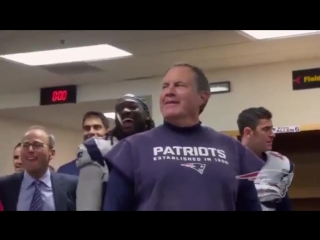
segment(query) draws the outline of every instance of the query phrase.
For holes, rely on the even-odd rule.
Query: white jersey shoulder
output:
[[[107,182],[109,177],[109,171],[105,161],[104,157],[113,147],[118,141],[114,138],[112,142],[110,139],[100,138],[92,138],[87,140],[83,143],[79,145],[78,149],[77,160],[77,164],[80,172],[79,177],[77,189],[77,201],[76,203],[77,211],[101,211],[102,202],[103,196],[103,189],[104,185],[103,182]]]
[[[288,193],[288,189],[292,182],[294,173],[293,174],[294,166],[287,157],[277,152],[271,151],[265,152],[267,157],[266,162],[262,169],[261,169],[254,182],[258,193],[259,198],[261,202],[279,202]]]
[[[80,168],[88,164],[92,164],[90,163],[95,162],[100,163],[97,161],[101,159],[92,159],[89,153],[90,150],[89,150],[87,145],[85,143],[81,143],[78,147],[77,156],[77,164],[78,168]],[[111,140],[108,140],[100,138],[95,138],[94,141],[94,143],[99,150],[102,156],[106,155],[112,148],[113,146],[113,144],[111,144]]]
[[[266,162],[265,166],[264,164],[264,169],[273,169],[277,170],[281,169],[281,171],[284,171],[290,173],[293,169],[292,170],[292,165],[289,159],[285,156],[277,152],[273,151],[268,151],[264,153],[267,155]]]

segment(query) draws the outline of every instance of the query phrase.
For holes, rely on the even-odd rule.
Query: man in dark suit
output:
[[[0,198],[5,211],[76,211],[76,199],[77,177],[70,175],[52,172],[49,168],[49,164],[55,155],[54,145],[55,145],[54,137],[47,132],[44,127],[34,126],[28,130],[22,139],[21,144],[21,160],[24,171],[0,178]]]

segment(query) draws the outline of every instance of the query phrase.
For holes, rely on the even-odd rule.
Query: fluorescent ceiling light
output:
[[[83,62],[103,60],[108,60],[123,57],[131,56],[132,54],[130,53],[107,44],[101,45],[95,45],[91,46],[70,48],[53,50],[42,51],[23,53],[12,54],[6,55],[1,55],[0,57],[6,59],[21,63],[32,66],[58,64],[76,62]]]
[[[111,112],[107,113],[104,113],[104,116],[111,119],[115,119],[115,112]]]
[[[220,92],[224,92],[229,91],[229,88],[225,87],[210,87],[210,91],[211,93]]]
[[[259,40],[268,39],[278,38],[295,37],[307,35],[316,34],[320,32],[320,30],[240,30],[244,33],[254,38]]]
[[[224,82],[216,82],[210,83],[210,92],[211,94],[218,93],[225,93],[230,92],[230,82],[228,81]]]

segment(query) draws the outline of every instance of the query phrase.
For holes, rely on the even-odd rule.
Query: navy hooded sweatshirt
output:
[[[105,157],[111,171],[103,209],[107,211],[229,211],[262,211],[255,187],[253,182],[245,179],[238,180],[237,176],[259,171],[264,163],[238,141],[226,135],[219,133],[208,127],[203,127],[200,123],[192,127],[180,128],[165,122],[164,124],[149,131],[137,134],[119,142]]]

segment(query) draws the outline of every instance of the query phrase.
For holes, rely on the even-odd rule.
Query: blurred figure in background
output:
[[[120,141],[129,136],[149,130],[154,127],[154,122],[151,117],[148,107],[141,99],[131,94],[126,94],[116,103],[115,110],[115,128],[110,131],[105,138],[93,138],[89,139],[79,146],[78,153],[78,165],[80,169],[80,173],[77,194],[77,211],[101,211],[103,198],[105,191],[110,169],[107,168],[103,156],[115,145]]]
[[[21,159],[20,155],[21,147],[21,143],[19,143],[15,146],[13,154],[13,164],[15,172],[19,172],[23,171]]]
[[[94,136],[101,137],[105,137],[105,136],[109,129],[109,120],[105,117],[103,113],[94,111],[90,111],[86,113],[85,113],[83,117],[82,123],[83,135],[83,139],[84,141]],[[79,170],[76,165],[76,159],[72,161],[59,167],[57,171],[59,173],[64,173],[79,176]]]
[[[272,151],[272,146],[275,135],[273,131],[272,114],[270,111],[262,107],[250,108],[244,110],[239,114],[237,122],[241,138],[242,144],[248,148],[265,162],[264,166],[260,172],[257,175],[255,179],[255,184],[262,207],[262,211],[291,211],[291,206],[288,194],[288,189],[291,184],[293,177],[294,165],[290,162],[288,158],[276,152]]]

